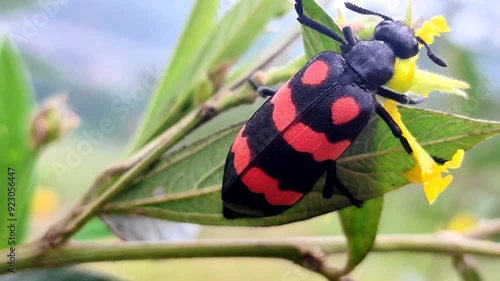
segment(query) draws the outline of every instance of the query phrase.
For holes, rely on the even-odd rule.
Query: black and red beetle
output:
[[[301,0],[296,0],[295,9],[300,23],[341,43],[342,56],[336,53],[327,51],[314,56],[299,72],[277,91],[251,83],[261,95],[271,97],[255,113],[242,128],[234,141],[226,161],[222,189],[223,215],[228,218],[273,216],[287,210],[309,192],[318,179],[326,172],[326,179],[323,191],[324,198],[330,198],[335,188],[358,207],[362,205],[339,180],[336,173],[336,161],[367,124],[375,111],[387,124],[395,137],[399,138],[406,151],[411,154],[412,150],[398,126],[387,112],[376,100],[376,95],[397,101],[402,104],[416,104],[424,99],[414,99],[383,86],[393,77],[396,58],[408,59],[417,55],[420,43],[426,48],[428,57],[436,64],[445,67],[445,62],[436,56],[422,39],[415,36],[409,27],[386,16],[345,2],[348,9],[361,14],[380,16],[383,20],[375,28],[373,41],[361,41],[348,26],[343,28],[345,40],[328,28],[305,15]]]

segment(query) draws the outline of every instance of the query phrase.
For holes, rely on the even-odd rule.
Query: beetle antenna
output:
[[[415,37],[417,41],[425,47],[427,51],[427,56],[436,64],[442,67],[447,67],[447,65],[444,60],[443,60],[440,58],[435,54],[432,51],[428,45],[423,39],[419,37]]]
[[[371,15],[378,16],[384,19],[384,20],[393,21],[394,21],[393,19],[389,17],[379,13],[363,8],[349,2],[345,2],[344,5],[345,3],[346,8],[357,13],[365,15]]]
[[[346,41],[330,29],[320,23],[315,21],[304,14],[302,0],[296,0],[295,7],[298,17],[297,19],[299,23],[327,36],[336,41],[337,41],[343,45],[345,45],[348,43]]]

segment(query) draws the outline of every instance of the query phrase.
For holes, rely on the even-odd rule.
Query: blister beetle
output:
[[[239,132],[227,156],[222,187],[223,215],[228,218],[273,216],[287,210],[308,193],[319,178],[326,172],[326,179],[322,194],[326,198],[331,198],[335,188],[359,208],[362,204],[338,179],[336,171],[336,161],[367,124],[375,111],[387,124],[395,137],[399,138],[404,149],[411,155],[412,150],[398,126],[385,109],[377,102],[376,95],[405,104],[415,104],[421,102],[423,98],[412,98],[383,86],[393,77],[396,59],[410,59],[419,53],[419,43],[426,48],[428,57],[439,66],[446,67],[445,62],[434,54],[424,40],[418,38],[408,26],[389,17],[360,7],[350,3],[344,3],[349,10],[365,15],[374,15],[384,19],[375,27],[373,40],[363,41],[357,37],[349,26],[342,28],[345,40],[328,28],[305,15],[301,0],[296,0],[295,9],[298,15],[297,20],[303,25],[327,36],[341,44],[342,55],[328,51],[316,55],[294,76],[277,90],[252,84],[262,96],[270,97],[255,113]],[[258,134],[264,130],[266,134]]]

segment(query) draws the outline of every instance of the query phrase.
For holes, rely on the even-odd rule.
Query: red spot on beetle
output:
[[[245,172],[241,179],[244,184],[253,192],[256,193],[264,194],[268,202],[273,205],[285,205],[287,206],[292,205],[298,201],[303,195],[301,192],[279,190],[279,181],[264,173],[260,168],[252,167]],[[239,174],[243,173],[244,169],[249,165],[251,154],[247,138],[242,136],[243,131],[246,129],[244,125],[236,137],[231,150],[234,154],[234,166],[237,173]]]
[[[350,97],[343,97],[338,99],[333,103],[331,108],[332,114],[332,118],[333,124],[337,125],[341,125],[347,123],[351,121],[358,116],[360,112],[360,108],[354,98]]]
[[[247,171],[241,179],[244,184],[254,193],[264,194],[267,202],[272,205],[283,205],[288,206],[292,205],[298,201],[303,195],[303,193],[287,190],[280,190],[278,180],[268,176],[265,172],[258,168],[252,167]]]
[[[237,173],[240,174],[245,168],[249,163],[250,161],[251,154],[247,139],[247,138],[242,136],[242,134],[245,128],[245,126],[244,125],[242,129],[241,129],[236,137],[231,149],[231,150],[234,154],[234,166]]]
[[[324,133],[319,133],[314,131],[310,128],[302,123],[296,123],[288,128],[283,135],[283,137],[288,144],[292,146],[295,150],[312,154],[314,160],[319,162],[327,160],[336,160],[352,142],[349,140],[343,140],[333,143],[329,141]]]
[[[321,60],[316,60],[318,61],[313,62],[306,70],[301,80],[302,83],[308,85],[316,86],[321,84],[327,78],[329,67],[325,62]]]
[[[288,82],[282,86],[271,100],[274,106],[273,114],[272,115],[273,121],[276,127],[279,131],[283,131],[287,127],[295,120],[296,116],[296,111],[295,106],[292,101],[292,93]]]

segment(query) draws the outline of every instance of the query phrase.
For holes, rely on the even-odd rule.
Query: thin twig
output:
[[[490,220],[489,221],[481,222],[475,227],[469,230],[462,232],[462,234],[468,237],[473,238],[486,238],[493,235],[498,234],[500,234],[500,218],[496,219]]]
[[[340,236],[332,237],[310,237],[275,239],[224,239],[202,240],[181,243],[149,242],[84,243],[67,243],[42,254],[33,247],[22,247],[18,248],[17,270],[37,268],[56,267],[79,263],[103,261],[112,261],[158,259],[190,258],[231,257],[261,257],[285,259],[321,274],[328,278],[336,275],[339,272],[328,263],[327,256],[333,254],[343,253],[348,250],[345,238]],[[500,243],[472,239],[452,232],[442,232],[434,234],[399,235],[379,235],[371,251],[380,252],[399,252],[432,253],[455,256],[465,254],[494,257],[500,257]],[[6,271],[10,265],[3,262],[0,266],[0,273]],[[0,252],[0,256],[8,254],[6,252]]]

